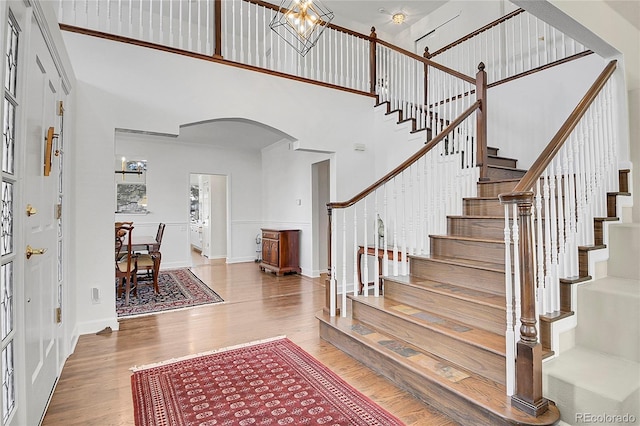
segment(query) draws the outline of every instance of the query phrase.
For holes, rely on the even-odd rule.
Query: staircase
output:
[[[557,408],[551,403],[548,412],[536,418],[513,407],[505,389],[505,336],[506,322],[504,240],[504,209],[498,199],[498,194],[512,190],[526,171],[516,169],[516,160],[500,157],[495,148],[489,150],[489,181],[478,182],[478,197],[464,199],[463,216],[448,216],[446,235],[430,236],[431,256],[409,256],[410,275],[403,277],[384,277],[384,297],[349,296],[351,317],[330,316],[324,313],[318,315],[321,337],[463,425],[506,425],[517,424],[546,425],[555,423],[559,415]]]
[[[575,345],[544,365],[543,380],[546,394],[557,401],[562,413],[562,420],[571,424],[593,422],[596,418],[598,424],[636,424],[640,419],[640,269],[637,256],[640,251],[640,223],[620,223],[609,225],[609,258],[606,276],[581,285],[577,288],[577,326],[574,332]],[[587,416],[594,416],[590,422]]]

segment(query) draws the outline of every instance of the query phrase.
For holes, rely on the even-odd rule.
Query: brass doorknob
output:
[[[37,209],[34,208],[31,204],[27,204],[26,209],[27,216],[29,216],[29,217],[34,215],[37,213]]]
[[[42,248],[36,249],[33,248],[29,245],[27,245],[26,250],[26,258],[29,259],[33,255],[40,255],[44,254],[47,250],[46,248]]]

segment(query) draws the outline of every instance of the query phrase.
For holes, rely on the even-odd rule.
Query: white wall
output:
[[[433,52],[461,38],[469,33],[493,21],[518,8],[506,0],[482,0],[470,1],[449,1],[398,35],[392,42],[422,56],[425,46],[429,47],[429,51]],[[442,24],[444,25],[428,36],[423,38],[417,44],[415,41]],[[459,14],[458,17],[445,24],[445,23]]]
[[[596,55],[589,55],[587,57],[554,67],[541,73],[537,73],[488,89],[488,126],[487,137],[489,146],[499,148],[499,155],[517,159],[517,168],[528,169],[543,149],[550,141],[606,65],[606,61]]]
[[[629,22],[634,19],[621,16],[616,10],[612,9],[611,2],[600,0],[579,1],[555,0],[536,2],[525,0],[512,0],[537,16],[553,23],[558,28],[573,38],[588,46],[603,57],[621,59],[619,64],[624,71],[624,78],[618,78],[622,85],[626,85],[628,103],[620,103],[621,110],[629,109],[629,116],[624,118],[620,133],[624,140],[626,151],[619,154],[623,158],[628,158],[633,165],[640,164],[640,129],[638,125],[638,105],[640,105],[640,39],[640,30]],[[633,193],[634,206],[633,215],[634,221],[640,220],[640,195],[637,191]],[[640,184],[640,176],[637,170],[633,174],[634,188]],[[627,167],[631,165],[627,163],[620,166]],[[625,92],[622,86],[618,91]]]
[[[332,181],[339,179],[347,183],[331,188],[332,199],[339,199],[364,187],[371,179],[373,172],[363,164],[372,157],[354,154],[351,143],[372,140],[373,99],[210,62],[70,33],[63,34],[78,81],[77,104],[77,155],[72,166],[83,179],[76,179],[75,238],[80,249],[71,262],[77,267],[77,302],[80,333],[94,332],[108,325],[117,330],[111,263],[112,254],[114,130],[119,128],[171,134],[178,134],[179,125],[218,118],[240,117],[263,123],[292,136],[301,148],[337,152],[332,169]],[[215,164],[217,160],[202,155],[199,171],[190,167],[194,157],[182,153],[187,147],[164,147],[155,155],[146,155],[150,165],[149,180],[154,164],[164,164],[160,157],[170,156],[172,167],[183,172],[178,181],[171,179],[165,170],[157,178],[162,186],[161,194],[148,194],[176,207],[163,220],[176,225],[168,228],[163,250],[171,244],[172,234],[187,242],[188,230],[181,228],[188,206],[189,172],[228,174],[233,196],[230,215],[234,234],[229,243],[229,252],[236,258],[255,259],[254,239],[261,222],[272,221],[297,223],[308,233],[311,217],[310,210],[311,167],[290,174],[304,178],[293,191],[279,191],[282,179],[269,180],[271,194],[282,202],[260,206],[260,168],[256,159],[250,158],[247,166],[256,168],[251,174],[214,170],[203,162]],[[302,251],[303,271],[310,268],[311,240],[304,237]],[[100,304],[91,304],[90,290],[96,286],[103,296]],[[328,155],[307,153],[315,163]],[[156,224],[161,219],[150,215],[147,220]],[[361,171],[347,179],[354,167]],[[303,199],[300,207],[295,206],[294,199]],[[184,198],[184,203],[174,201],[176,196]]]
[[[162,246],[162,269],[191,266],[189,235],[189,206],[190,173],[217,175],[212,177],[212,196],[226,196],[227,176],[230,183],[229,187],[230,237],[235,243],[227,253],[226,216],[226,200],[216,200],[212,204],[224,210],[215,212],[216,216],[225,216],[222,225],[215,225],[212,231],[223,236],[216,239],[211,248],[213,257],[227,257],[229,262],[253,260],[253,236],[261,221],[260,188],[251,184],[260,178],[261,160],[259,151],[220,149],[202,144],[174,142],[173,138],[118,133],[115,151],[131,158],[147,159],[147,177],[148,215],[133,215],[115,214],[115,220],[133,220],[136,234],[155,236],[158,223],[166,223]]]

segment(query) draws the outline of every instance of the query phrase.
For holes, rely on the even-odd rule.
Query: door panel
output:
[[[25,261],[25,368],[25,386],[28,397],[27,423],[35,425],[39,423],[57,378],[60,329],[56,321],[57,296],[57,222],[54,214],[57,201],[57,166],[55,161],[51,161],[52,169],[48,177],[44,175],[44,163],[47,156],[45,139],[49,127],[53,127],[56,134],[59,130],[59,119],[56,113],[56,107],[60,94],[60,84],[56,69],[37,25],[34,19],[31,26],[31,48],[26,59],[27,65],[26,99],[29,107],[26,111],[26,151],[24,201],[24,209],[28,203],[37,210],[36,214],[25,217],[25,244],[36,250],[45,249],[43,253],[33,255]]]

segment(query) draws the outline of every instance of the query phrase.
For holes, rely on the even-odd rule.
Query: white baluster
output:
[[[342,294],[341,315],[346,318],[347,304],[347,248],[346,244],[347,226],[347,209],[342,209],[343,213],[342,215],[343,219],[342,224],[343,224],[342,231]],[[354,281],[354,287],[358,284]]]
[[[398,203],[399,205],[397,186],[397,178],[394,178],[394,186],[393,193],[394,203],[394,207],[393,244],[393,276],[399,276],[398,253],[398,223],[399,218],[398,209]]]
[[[357,230],[358,226],[357,219],[357,204],[353,206],[353,222],[354,236],[353,240],[354,244],[353,251],[353,272],[354,276],[353,287],[353,294],[358,295],[359,291],[358,284],[360,281],[361,277],[358,273],[359,268],[358,251],[359,250],[357,236]]]
[[[402,210],[402,214],[401,221],[402,219],[401,230],[402,258],[402,275],[405,276],[407,275],[407,247],[406,224],[407,220],[406,215],[406,195],[405,178],[405,174],[403,171],[402,176],[401,199]]]
[[[569,240],[568,251],[571,257],[570,262],[569,277],[577,277],[579,273],[577,234],[577,221],[576,217],[577,213],[577,198],[575,181],[576,183],[577,174],[574,170],[574,166],[575,160],[574,153],[577,149],[577,139],[576,132],[573,132],[570,137],[567,152],[568,176],[570,177],[568,180],[568,193],[567,191],[569,202]]]
[[[425,235],[424,232],[424,221],[422,217],[423,205],[423,190],[421,176],[421,170],[419,166],[420,160],[416,161],[416,189],[414,197],[417,198],[416,209],[417,207],[416,218],[416,234],[418,242],[416,248],[416,252],[421,255],[425,253],[424,246]]]
[[[543,197],[544,207],[544,256],[545,269],[544,290],[544,296],[542,303],[543,308],[542,311],[545,314],[549,312],[550,300],[550,293],[549,289],[550,285],[552,269],[551,260],[552,243],[551,242],[551,222],[555,219],[551,216],[550,207],[550,192],[548,172],[546,169],[543,176],[544,185],[543,186],[544,193]]]
[[[330,299],[329,304],[330,316],[336,316],[337,300],[337,293],[336,295],[337,287],[336,267],[337,261],[337,235],[338,237],[337,228],[337,217],[331,221],[331,235],[336,237],[331,238],[331,258],[330,281]]]
[[[210,1],[206,1],[206,40],[205,53],[212,56],[215,52],[212,43],[212,36],[215,32],[213,27],[211,23],[211,19],[213,11],[211,8],[212,2]],[[263,14],[263,20],[266,19]]]
[[[363,238],[364,262],[363,273],[364,277],[363,282],[364,283],[363,292],[365,297],[368,297],[369,293],[368,291],[369,287],[369,283],[368,252],[368,234],[367,232],[368,228],[367,224],[368,218],[367,203],[368,205],[368,197],[363,200]]]
[[[405,171],[408,175],[408,205],[407,212],[405,216],[407,223],[407,252],[410,256],[414,254],[414,245],[415,232],[413,228],[414,225],[413,214],[414,211],[413,206],[414,197],[413,196],[414,192],[412,166],[408,166],[410,167]]]
[[[388,265],[389,260],[387,246],[388,248],[388,239],[387,226],[389,216],[388,212],[388,208],[387,191],[389,184],[384,185],[383,211],[384,216],[383,225],[383,243],[382,247],[384,251],[383,252],[383,270],[382,272],[384,276],[389,276]]]
[[[246,4],[246,21],[247,19],[246,26],[247,30],[246,55],[246,63],[253,66],[252,36],[251,31],[252,27],[251,23],[252,15],[253,17],[252,9],[258,7],[251,3]],[[245,15],[243,15],[243,20],[245,19]]]
[[[558,214],[557,204],[560,200],[557,198],[561,195],[561,191],[556,191],[556,184],[555,177],[553,174],[553,162],[548,167],[549,173],[550,201],[550,213],[551,215],[549,219],[551,231],[551,264],[549,288],[548,287],[549,297],[549,303],[548,307],[549,311],[544,314],[556,311],[556,299],[555,292],[558,287],[558,223],[559,219]]]
[[[379,278],[380,274],[379,263],[377,260],[380,247],[379,242],[378,222],[377,219],[379,218],[378,203],[378,193],[377,188],[374,192],[374,216],[373,225],[374,247],[374,276],[373,283],[374,293],[374,297],[379,297]]]

